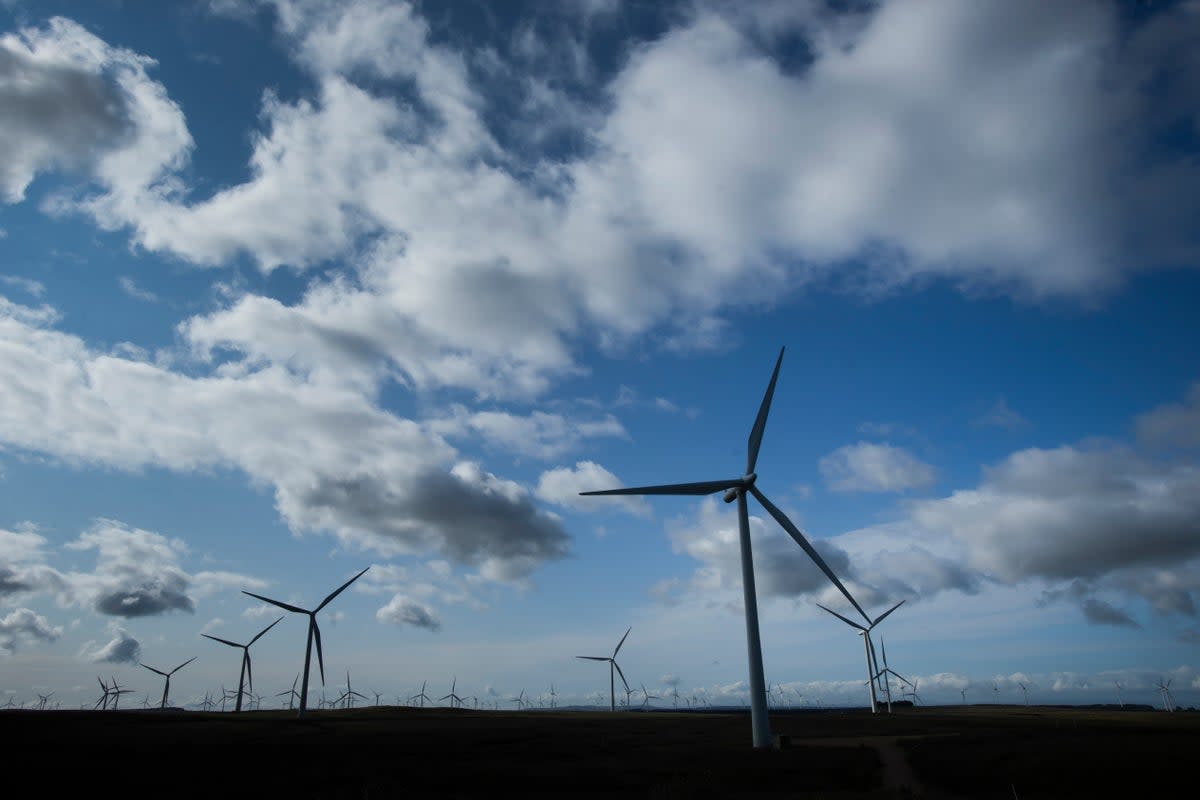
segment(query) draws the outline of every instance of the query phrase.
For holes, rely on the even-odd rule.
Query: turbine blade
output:
[[[623,644],[629,634],[631,630],[631,625],[623,636],[615,649],[612,657],[615,658],[620,648]]]
[[[198,657],[192,657],[192,658],[179,665],[175,669],[171,670],[170,674],[174,674],[176,672],[189,664]]]
[[[227,640],[217,637],[206,634],[200,634],[204,637],[230,646],[239,648],[243,647],[243,645]]]
[[[627,692],[629,691],[629,686],[625,677],[619,665],[614,660],[610,663],[615,667],[617,672],[622,679],[624,685]]]
[[[322,602],[314,611],[314,613],[318,612],[322,609],[338,595],[366,572],[370,567],[369,565],[325,598]]]
[[[832,610],[818,603],[816,605],[820,608],[837,617],[849,625],[861,631],[865,632],[866,628],[863,626]]]
[[[889,668],[884,670],[915,689],[915,685],[907,679]]]
[[[714,481],[648,486],[583,492],[579,494],[592,496],[609,495],[706,495],[742,485],[744,479],[740,478]]]
[[[871,626],[873,628],[905,602],[905,600],[902,600],[875,619]]]
[[[324,687],[325,681],[323,666],[323,657],[321,639],[319,628],[316,622],[315,616],[312,617],[312,629],[315,641],[322,684]]]
[[[144,663],[139,662],[141,666],[146,668],[151,671],[164,676],[164,677],[168,676],[168,673],[163,672],[157,669],[144,664]]]
[[[296,613],[309,613],[308,610],[300,608],[296,606],[279,601],[257,594],[242,589],[243,593],[260,600],[277,606]]]
[[[869,624],[870,618],[844,586],[824,560],[787,516],[770,502],[752,483],[748,489],[764,507],[804,550],[849,601]]]
[[[281,616],[251,639],[251,640],[246,646],[248,647],[260,638],[273,627],[285,617]]]
[[[244,659],[246,668],[248,687],[251,692],[253,691],[253,684],[251,660],[249,654],[248,647],[244,652]]]
[[[576,656],[576,658],[583,659],[601,661],[608,661],[611,659],[607,657]]]
[[[781,347],[774,370],[762,402],[748,441],[748,454],[746,470],[746,474],[753,474],[759,452],[764,431],[785,348]]]

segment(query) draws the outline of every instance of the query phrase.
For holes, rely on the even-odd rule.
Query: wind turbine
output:
[[[631,630],[631,626],[627,630],[614,650],[612,656],[608,657],[582,656],[576,656],[580,659],[592,660],[608,662],[610,665],[610,710],[614,712],[616,707],[615,700],[615,680],[614,671],[621,676],[626,690],[629,689],[627,681],[624,675],[616,661],[616,655]]]
[[[869,624],[865,626],[846,617],[818,603],[817,606],[859,631],[859,635],[863,637],[868,679],[871,713],[877,713],[877,700],[875,683],[877,670],[875,669],[874,650],[870,637],[870,631],[906,601],[902,600],[873,620],[866,618]]]
[[[110,687],[97,675],[97,679],[101,686],[103,691],[102,698],[98,699],[93,709],[99,708],[106,711],[111,693]]]
[[[366,696],[352,689],[349,672],[347,670],[347,686],[346,691],[333,703],[344,702],[344,708],[352,708],[354,699],[356,697],[366,700]]]
[[[463,701],[461,697],[456,694],[456,675],[452,679],[452,687],[451,692],[444,696],[439,698],[439,702],[449,699],[451,704],[451,708],[461,707]]]
[[[1018,685],[1021,689],[1023,693],[1024,697],[1024,702],[1027,707],[1029,705],[1028,700],[1028,693],[1026,685],[1022,683],[1018,683]]]
[[[426,701],[430,699],[425,692],[427,681],[423,681],[420,693],[414,695],[409,698],[409,702],[420,701],[419,707],[423,708]]]
[[[647,691],[644,682],[641,686],[641,689],[644,696],[642,706],[643,709],[647,708],[650,700],[653,699],[661,699],[656,695],[650,695]]]
[[[998,704],[998,695],[999,691],[998,684],[994,682],[993,687],[994,702]]]
[[[165,710],[168,698],[170,679],[171,675],[178,671],[196,659],[196,656],[187,661],[168,672],[167,673],[139,662],[141,666],[160,675],[164,676],[165,680],[164,690],[160,707],[160,710]]]
[[[235,711],[239,712],[242,710],[243,690],[249,677],[249,689],[253,692],[251,661],[249,651],[250,646],[284,618],[281,616],[253,637],[248,644],[241,644],[207,634],[200,634],[214,641],[233,647],[242,649],[243,651]]]
[[[300,676],[298,672],[290,689],[276,694],[275,696],[288,696],[289,700],[288,710],[294,710],[294,703],[298,695],[296,688]]]
[[[294,613],[307,614],[309,618],[301,692],[299,700],[299,715],[303,715],[307,708],[307,701],[311,655],[315,639],[322,685],[324,685],[323,657],[319,627],[315,615],[371,567],[368,566],[330,594],[313,610],[305,609],[244,590],[243,593],[260,600],[277,606]]]
[[[917,688],[919,684],[919,678],[916,678],[912,684],[910,684],[911,690],[905,695],[912,697],[912,702],[914,707],[920,703],[920,697],[917,691]]]
[[[1122,688],[1119,682],[1114,682],[1117,691],[1118,701],[1122,710],[1124,707],[1124,705],[1121,693]]]
[[[525,701],[524,699],[525,691],[526,690],[522,689],[520,695],[511,699],[510,701],[516,703],[519,710],[523,710],[525,706]]]
[[[965,687],[959,690],[962,698],[962,703],[965,707],[967,704],[965,694],[966,694],[966,689]]]
[[[774,370],[748,439],[746,470],[741,477],[712,481],[663,485],[585,492],[581,495],[666,495],[703,496],[723,491],[725,503],[737,502],[749,674],[753,747],[766,748],[773,746],[766,698],[749,523],[749,515],[746,494],[750,493],[799,545],[869,623],[870,619],[853,598],[820,555],[784,513],[772,504],[756,486],[757,475],[754,471],[784,353],[782,346]]]
[[[876,681],[879,677],[883,678],[888,707],[888,713],[892,713],[892,696],[890,690],[890,683],[889,676],[893,676],[906,684],[912,685],[908,680],[898,673],[891,669],[888,663],[886,655],[886,646],[881,636],[881,648],[883,655],[883,669],[876,672]]]
[[[39,694],[37,695],[39,699],[37,710],[44,711],[47,703],[54,693],[52,690],[50,693],[45,695]]]
[[[114,676],[109,688],[112,698],[112,710],[118,710],[119,706],[119,699],[122,694],[134,693],[134,690],[119,686]]]
[[[1163,700],[1164,710],[1170,712],[1174,712],[1174,707],[1173,698],[1169,690],[1169,687],[1174,678],[1164,681],[1160,680],[1157,685]]]
[[[549,694],[550,698],[550,705],[551,709],[556,708],[556,697],[557,697],[553,683],[551,685]]]

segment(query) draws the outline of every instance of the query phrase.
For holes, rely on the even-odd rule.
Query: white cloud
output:
[[[186,377],[157,366],[92,352],[78,339],[41,326],[48,315],[14,306],[9,314],[0,313],[0,352],[0,438],[13,446],[38,450],[78,464],[102,464],[128,469],[156,465],[182,471],[234,465],[254,480],[274,487],[278,511],[293,529],[331,532],[350,545],[389,554],[436,552],[493,580],[521,580],[544,561],[566,555],[568,537],[557,519],[536,508],[524,488],[456,459],[453,448],[417,424],[382,412],[359,393],[301,380],[279,367],[215,377]]]
[[[1137,439],[1143,445],[1156,448],[1200,449],[1200,382],[1190,388],[1186,400],[1181,403],[1164,405],[1138,417],[1135,422]]]
[[[1000,396],[989,410],[979,417],[975,422],[980,425],[1004,428],[1010,430],[1015,430],[1028,427],[1030,423],[1021,415],[1009,407],[1005,398]]]
[[[145,302],[155,303],[158,302],[158,296],[152,292],[139,287],[133,279],[127,276],[119,276],[118,281],[119,285],[123,292],[135,299]]]
[[[836,491],[873,491],[892,492],[915,488],[925,488],[935,481],[936,473],[933,467],[919,460],[905,449],[885,443],[858,442],[852,445],[846,445],[821,458],[819,462],[819,468],[828,485]]]
[[[41,282],[31,279],[14,276],[6,275],[0,277],[0,282],[17,288],[36,298],[42,297],[45,292],[45,286]],[[5,238],[0,232],[0,239]]]
[[[0,618],[0,652],[12,655],[22,644],[34,641],[53,642],[62,635],[63,630],[62,626],[54,626],[44,617],[27,608],[17,608]]]
[[[643,497],[633,496],[581,497],[579,492],[604,490],[623,487],[616,475],[592,461],[579,461],[572,467],[559,467],[542,472],[535,493],[539,499],[579,511],[599,511],[609,508],[619,508],[635,516],[648,517],[653,513]]]
[[[137,665],[141,656],[141,644],[123,628],[118,625],[110,625],[111,639],[103,643],[88,641],[80,648],[79,657],[83,660],[96,663],[128,664]]]
[[[417,602],[401,594],[396,594],[386,605],[377,610],[376,619],[381,622],[398,625],[407,625],[426,629],[435,632],[441,630],[441,622],[434,611],[428,606]]]
[[[454,405],[448,415],[431,420],[428,425],[432,431],[451,437],[460,437],[468,433],[480,436],[487,442],[503,451],[549,460],[577,448],[584,439],[605,436],[628,438],[626,431],[619,421],[611,415],[591,420],[570,419],[561,415],[537,411],[524,416],[502,411],[470,411],[462,405]]]

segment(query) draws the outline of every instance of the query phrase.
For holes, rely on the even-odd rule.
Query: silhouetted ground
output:
[[[286,710],[233,713],[166,711],[3,711],[0,722],[10,773],[33,776],[53,794],[53,781],[108,783],[127,794],[151,791],[154,797],[420,798],[477,798],[513,794],[520,796],[674,798],[997,798],[1134,797],[1167,796],[1200,750],[1200,713],[1033,707],[973,706],[906,708],[890,716],[858,711],[804,710],[772,712],[772,730],[790,740],[781,750],[754,751],[748,713],[516,712],[386,707],[310,712],[302,720]]]

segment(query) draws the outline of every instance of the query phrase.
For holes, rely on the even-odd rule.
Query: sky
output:
[[[748,671],[735,507],[713,497],[580,497],[580,491],[738,477],[745,467],[747,438],[781,348],[784,356],[757,466],[758,488],[791,518],[870,615],[904,602],[873,634],[925,703],[1024,702],[1068,704],[1161,702],[1155,684],[1169,680],[1177,704],[1200,705],[1200,190],[1200,3],[1008,0],[881,2],[386,2],[382,0],[182,0],[177,3],[0,1],[0,703],[92,706],[102,677],[135,690],[122,704],[158,702],[164,671],[196,658],[171,678],[171,704],[187,707],[236,684],[241,654],[200,634],[244,642],[283,616],[251,649],[255,690],[276,707],[302,666],[307,620],[242,594],[246,590],[309,609],[363,568],[368,571],[320,613],[327,696],[352,688],[388,703],[455,692],[485,706],[510,707],[520,691],[540,702],[608,704],[608,666],[575,657],[617,655],[637,703],[746,703]],[[817,606],[855,613],[799,546],[752,499],[749,507],[766,679],[794,706],[865,705],[865,666],[857,632]]]

